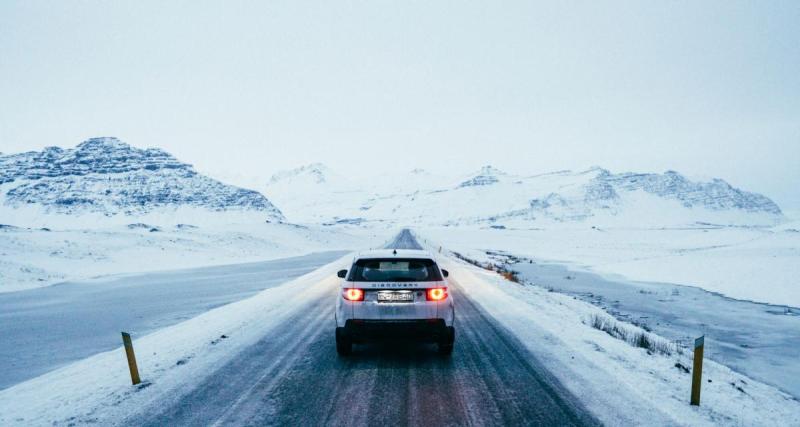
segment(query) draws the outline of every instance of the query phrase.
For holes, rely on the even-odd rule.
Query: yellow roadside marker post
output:
[[[696,406],[700,406],[700,396],[702,380],[702,368],[704,348],[704,336],[695,339],[694,351],[693,372],[691,395],[691,399],[690,404]]]
[[[130,335],[126,332],[122,332],[122,336],[125,349],[130,372],[132,383],[134,385],[141,383],[140,379],[137,365],[134,352]]]

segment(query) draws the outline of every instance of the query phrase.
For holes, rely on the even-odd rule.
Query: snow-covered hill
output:
[[[227,185],[196,172],[191,165],[181,162],[165,151],[156,148],[138,149],[111,137],[87,139],[72,150],[49,146],[42,151],[0,156],[0,213],[4,224],[45,226],[67,223],[83,226],[99,221],[105,224],[112,222],[133,222],[133,218],[144,218],[146,222],[161,222],[182,223],[191,222],[199,217],[208,218],[248,218],[261,221],[280,221],[284,219],[282,213],[266,198],[258,192]]]
[[[578,172],[564,171],[528,176],[512,175],[488,165],[466,176],[447,178],[416,170],[401,176],[384,176],[362,181],[342,178],[323,165],[315,164],[274,175],[263,191],[281,207],[291,221],[315,223],[438,225],[472,225],[527,228],[558,224],[587,223],[598,226],[619,225],[653,227],[694,225],[704,223],[744,226],[772,226],[783,218],[780,208],[767,197],[735,188],[719,178],[704,182],[695,182],[674,171],[662,173],[614,173],[598,167]]]

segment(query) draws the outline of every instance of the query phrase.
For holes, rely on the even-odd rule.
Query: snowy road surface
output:
[[[456,304],[457,335],[454,354],[449,358],[438,355],[435,346],[405,342],[358,345],[351,357],[339,357],[335,351],[333,309],[338,290],[332,289],[297,311],[272,335],[264,337],[184,394],[174,396],[172,400],[160,403],[157,411],[148,410],[125,421],[129,424],[146,425],[493,425],[501,424],[566,425],[594,425],[598,424],[520,342],[460,291],[460,286],[452,280],[452,294]],[[400,248],[419,248],[411,233],[404,231],[388,246]]]
[[[342,256],[345,252],[325,252],[303,256],[252,263],[130,275],[124,275],[62,284],[44,288],[0,294],[0,367],[0,389],[37,376],[74,361],[120,346],[120,331],[125,330],[140,336],[157,329],[174,324],[216,307],[246,298],[264,289],[279,285],[316,269]]]
[[[386,245],[386,249],[423,249],[416,240],[412,233],[407,229],[403,229],[393,240]]]

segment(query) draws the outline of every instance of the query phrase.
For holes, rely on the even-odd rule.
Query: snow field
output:
[[[497,274],[442,256],[440,262],[467,295],[522,341],[542,363],[603,422],[612,425],[800,425],[800,402],[788,395],[709,360],[704,361],[704,381],[700,408],[688,404],[692,376],[675,365],[691,366],[691,351],[669,355],[645,350],[592,327],[593,316],[607,316],[603,310],[582,301],[535,286],[524,286],[507,281]],[[143,337],[134,337],[134,345],[145,386],[131,387],[123,350],[119,349],[97,355],[0,392],[0,425],[51,425],[55,423],[95,423],[111,425],[127,421],[144,408],[154,407],[169,399],[179,399],[192,385],[265,336],[312,301],[332,291],[338,281],[333,274],[347,263],[349,256],[284,285],[266,290],[251,298],[218,308],[194,318]],[[487,235],[466,230],[457,233],[449,230],[451,238],[458,237],[472,244]],[[631,332],[644,332],[632,325],[624,325]],[[360,231],[365,238],[371,232]]]
[[[571,268],[590,271],[608,277],[651,282],[672,283],[698,287],[733,298],[796,307],[800,306],[800,233],[781,227],[766,229],[750,228],[660,229],[626,228],[592,229],[588,227],[561,227],[540,230],[510,229],[506,230],[455,228],[422,228],[421,233],[472,259],[487,261],[486,250],[500,250],[518,256],[567,265]]]
[[[691,367],[691,351],[669,355],[652,353],[591,327],[592,316],[607,316],[604,311],[585,302],[535,286],[524,286],[505,280],[500,275],[446,257],[440,261],[469,297],[518,337],[545,366],[603,422],[609,425],[800,425],[800,402],[787,394],[737,373],[724,366],[709,360],[704,361],[701,407],[689,406],[691,375],[675,367],[676,363]],[[630,330],[644,332],[632,325],[626,325]]]
[[[53,229],[49,231],[16,227],[0,229],[0,292],[10,292],[46,286],[69,280],[92,278],[97,276],[168,270],[269,260],[307,254],[313,252],[356,248],[374,240],[376,245],[383,239],[361,230],[356,234],[343,230],[318,227],[301,227],[283,224],[250,223],[209,226],[176,225],[164,226],[138,223],[98,229]]]
[[[132,337],[143,385],[131,387],[126,359],[121,343],[119,349],[99,354],[30,380],[0,391],[0,426],[20,425],[31,426],[78,423],[96,423],[102,425],[115,425],[146,407],[157,407],[160,402],[177,398],[196,383],[244,349],[270,333],[278,325],[310,301],[332,291],[338,280],[334,274],[352,258],[348,255],[339,260],[284,285],[268,289],[250,298],[218,308],[186,321],[142,337]]]

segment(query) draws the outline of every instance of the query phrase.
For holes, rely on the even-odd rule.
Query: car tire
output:
[[[350,355],[352,352],[352,346],[353,344],[351,338],[347,336],[347,334],[343,328],[337,326],[335,335],[336,339],[336,349],[338,354],[344,356]]]
[[[443,338],[438,344],[438,352],[443,355],[448,356],[452,354],[453,349],[454,345],[455,333],[454,327],[447,327],[447,330]]]

